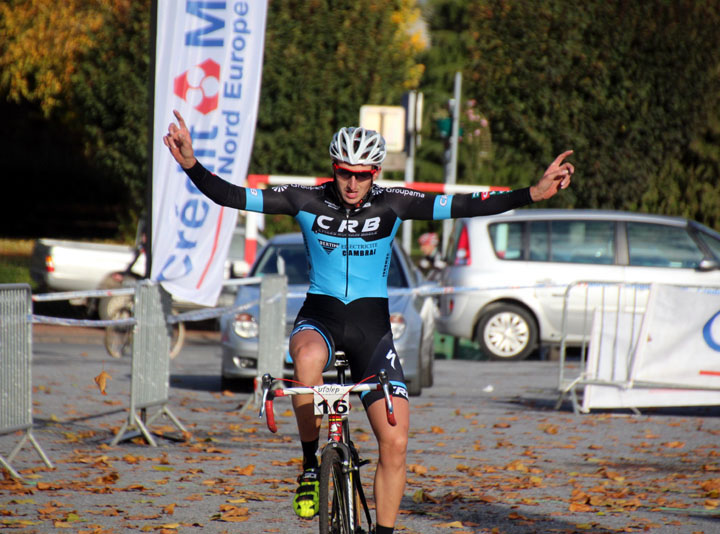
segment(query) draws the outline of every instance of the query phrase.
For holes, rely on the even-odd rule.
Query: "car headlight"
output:
[[[253,316],[247,313],[239,313],[234,318],[232,326],[234,331],[239,337],[246,338],[252,338],[258,336],[259,329],[258,324]]]
[[[406,322],[402,313],[394,313],[390,315],[391,332],[392,330],[393,339],[397,340],[402,337],[405,332],[406,328]]]

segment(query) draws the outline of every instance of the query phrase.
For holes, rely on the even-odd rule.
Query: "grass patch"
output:
[[[30,258],[34,241],[27,240],[0,239],[0,283],[29,283],[34,291],[36,287],[30,276]]]

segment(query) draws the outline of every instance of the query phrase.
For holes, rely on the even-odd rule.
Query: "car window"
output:
[[[504,223],[499,223],[491,224],[488,229],[494,250],[497,257],[506,260],[523,260],[523,241],[522,237],[523,231],[523,224],[518,222],[512,223]]]
[[[465,226],[463,222],[458,220],[454,222],[451,235],[450,235],[447,246],[447,251],[445,255],[445,261],[450,265],[457,265],[457,247],[459,235]]]
[[[703,231],[699,231],[697,234],[698,236],[703,242],[711,251],[717,261],[720,261],[720,238],[717,238]]]
[[[309,284],[308,266],[304,246],[300,245],[285,245],[281,247],[273,246],[266,248],[253,273],[254,276],[261,276],[267,274],[285,274],[288,278],[288,284]]]
[[[614,222],[609,221],[558,220],[560,221],[551,221],[551,240],[550,244],[551,254],[550,261],[559,262],[597,264],[613,264],[615,247]]]
[[[645,223],[633,223],[629,222],[627,226],[629,257],[629,264],[635,266],[651,266],[675,268],[696,268],[704,256],[685,228]]]
[[[534,221],[530,223],[529,245],[530,259],[532,261],[549,261],[550,253],[550,247],[549,226],[548,221]]]

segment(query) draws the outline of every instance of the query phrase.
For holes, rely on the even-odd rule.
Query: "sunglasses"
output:
[[[363,182],[371,179],[375,177],[378,172],[378,169],[374,169],[367,171],[355,171],[345,168],[341,166],[336,163],[333,163],[334,172],[336,176],[344,180],[348,180],[353,177],[359,182]]]

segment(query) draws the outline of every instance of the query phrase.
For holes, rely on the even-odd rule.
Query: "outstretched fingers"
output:
[[[168,132],[163,138],[163,142],[169,150],[176,161],[185,169],[192,167],[195,161],[190,133],[182,116],[177,110],[173,110],[177,123],[171,122],[168,127]]]
[[[551,168],[560,166],[566,158],[574,152],[573,150],[567,150],[556,157],[556,159],[552,162],[550,166]]]
[[[173,114],[174,114],[177,120],[181,130],[187,130],[187,127],[184,120],[182,116],[178,110],[173,110]]]

